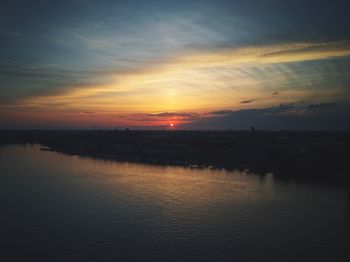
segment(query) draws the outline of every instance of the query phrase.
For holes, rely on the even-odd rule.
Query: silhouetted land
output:
[[[111,159],[161,164],[233,169],[246,169],[261,174],[272,172],[277,177],[323,181],[333,183],[344,183],[349,184],[350,156],[350,132],[304,132],[274,131],[120,131],[116,130],[72,131],[51,131],[38,130],[34,131],[0,131],[0,144],[27,143],[37,143],[55,151],[72,154]]]

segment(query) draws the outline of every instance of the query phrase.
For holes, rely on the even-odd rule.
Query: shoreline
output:
[[[141,131],[41,131],[0,131],[0,144],[27,143],[43,145],[42,150],[55,151],[71,155],[85,156],[102,159],[161,165],[181,166],[192,168],[201,168],[235,170],[249,172],[260,175],[271,173],[277,178],[290,180],[311,181],[333,184],[349,184],[350,167],[349,132],[299,132],[277,131],[261,131],[255,132],[245,131]]]

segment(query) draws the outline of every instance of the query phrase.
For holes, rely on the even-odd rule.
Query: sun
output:
[[[173,128],[174,126],[174,124],[172,123],[170,123],[170,127]]]

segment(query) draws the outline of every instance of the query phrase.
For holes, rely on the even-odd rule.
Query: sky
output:
[[[185,0],[171,1],[163,0],[147,1],[141,0],[113,1],[91,0],[34,1],[1,0],[0,8],[0,129],[25,128],[115,128],[152,129],[248,129],[252,126],[259,129],[282,130],[350,130],[350,20],[348,16],[350,1],[260,0]]]

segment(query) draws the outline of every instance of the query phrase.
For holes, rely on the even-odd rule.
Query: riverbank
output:
[[[194,168],[218,168],[247,170],[260,174],[272,173],[277,177],[310,180],[318,180],[341,183],[349,183],[350,143],[350,132],[300,132],[278,131],[136,131],[101,130],[83,131],[73,130],[49,130],[21,131],[0,131],[0,144],[27,143],[38,143],[51,150],[73,155],[89,156],[99,158],[167,165],[175,165],[188,166]]]

